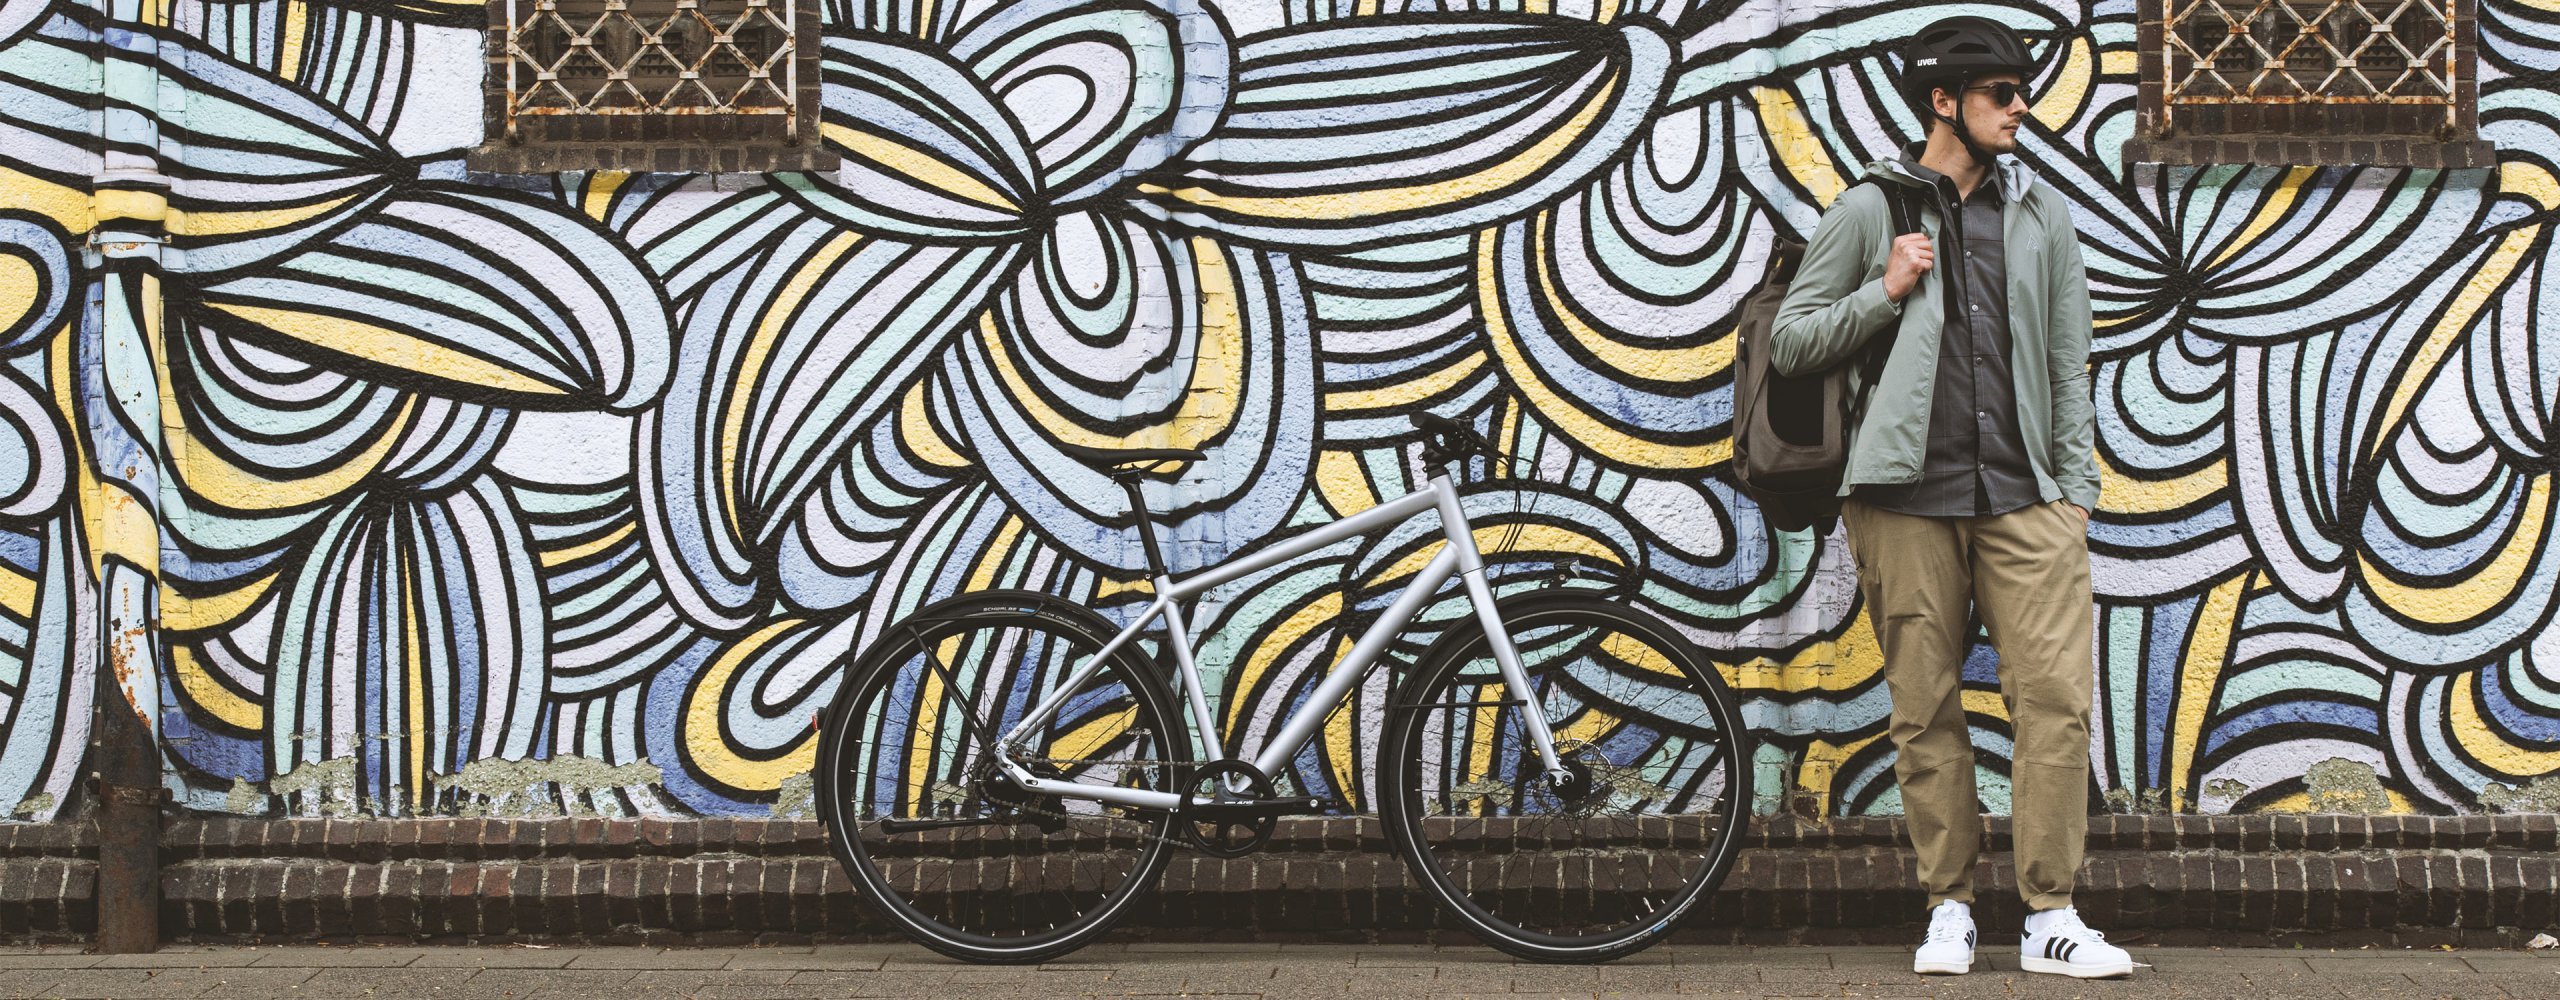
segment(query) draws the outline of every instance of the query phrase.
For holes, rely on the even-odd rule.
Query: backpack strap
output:
[[[1864,412],[1870,395],[1879,381],[1893,343],[1898,336],[1900,326],[1897,322],[1887,334],[1869,341],[1861,359],[1861,380],[1859,389],[1850,403],[1843,423],[1852,425]],[[1885,198],[1894,237],[1922,232],[1911,205],[1909,192],[1902,185],[1867,176],[1859,182],[1874,185]]]

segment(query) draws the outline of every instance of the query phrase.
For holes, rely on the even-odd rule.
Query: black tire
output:
[[[1514,696],[1505,691],[1483,631],[1463,622],[1426,654],[1391,703],[1378,780],[1386,835],[1415,875],[1461,925],[1499,950],[1536,962],[1591,963],[1623,957],[1653,945],[1720,884],[1735,859],[1751,798],[1749,738],[1728,685],[1687,639],[1652,615],[1587,594],[1541,593],[1504,600],[1499,609],[1566,756],[1589,777],[1591,794],[1561,794],[1546,783]],[[1560,879],[1560,868],[1590,866]],[[1560,881],[1590,886],[1566,891]]]
[[[1030,592],[982,592],[940,602],[885,632],[857,661],[822,722],[815,777],[819,811],[834,852],[868,905],[921,944],[954,958],[983,963],[1035,963],[1073,951],[1106,931],[1163,871],[1171,813],[1039,797],[983,778],[984,745],[1020,719],[1077,664],[1101,649],[1112,633],[1106,621],[1073,603]],[[1022,749],[1031,756],[1083,762],[1046,764],[1058,778],[1170,790],[1186,764],[1189,740],[1169,691],[1142,652],[1120,652],[1074,696],[1052,724],[1030,735]],[[986,823],[917,831],[892,831],[880,821],[928,817],[985,819]],[[939,652],[946,670],[935,670],[927,651]]]

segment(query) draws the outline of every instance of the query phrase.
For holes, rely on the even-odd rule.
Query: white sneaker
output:
[[[1968,905],[1949,899],[1934,909],[1928,935],[1915,953],[1913,967],[1915,973],[1935,975],[1961,975],[1969,972],[1977,936]]]
[[[2106,942],[2103,934],[2086,926],[2072,907],[2040,913],[2028,921],[2030,927],[2021,944],[2021,968],[2028,972],[2054,974],[2086,979],[2129,976],[2137,964],[2124,949]],[[2044,925],[2041,934],[2031,928],[2040,923]]]

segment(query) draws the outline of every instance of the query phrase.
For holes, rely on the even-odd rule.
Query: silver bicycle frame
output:
[[[993,744],[997,764],[1020,786],[1046,794],[1152,809],[1176,809],[1184,798],[1178,793],[1038,778],[1012,759],[1011,751],[1027,733],[1046,724],[1069,696],[1082,688],[1110,657],[1160,617],[1166,624],[1166,641],[1199,739],[1210,761],[1226,757],[1196,664],[1181,603],[1209,589],[1346,539],[1399,523],[1435,507],[1440,512],[1446,546],[1433,557],[1277,732],[1251,765],[1267,779],[1278,776],[1327,717],[1374,668],[1382,652],[1453,574],[1459,576],[1506,685],[1524,695],[1532,690],[1483,574],[1483,562],[1451,478],[1444,472],[1432,477],[1427,488],[1340,520],[1262,552],[1210,567],[1179,581],[1168,575],[1154,580],[1155,599],[1145,611],[1078,668]],[[1566,778],[1542,705],[1525,696],[1523,717],[1548,781]]]

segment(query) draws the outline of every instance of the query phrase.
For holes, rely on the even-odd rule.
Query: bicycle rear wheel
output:
[[[998,963],[1039,962],[1071,951],[1103,933],[1162,872],[1172,816],[1017,788],[1001,777],[986,746],[1020,720],[1107,641],[1102,620],[1077,606],[1033,593],[972,594],[919,612],[911,625],[896,626],[868,651],[824,721],[817,765],[818,802],[832,848],[868,904],[920,943],[958,959]],[[1016,758],[1045,779],[1166,790],[1190,752],[1169,693],[1140,654],[1119,653],[1072,695],[1050,723],[1027,734]]]
[[[1600,962],[1650,946],[1723,880],[1738,847],[1750,795],[1748,738],[1728,687],[1685,638],[1655,617],[1594,596],[1533,593],[1500,606],[1532,690],[1518,693],[1505,683],[1480,630],[1441,645],[1400,689],[1393,703],[1381,757],[1382,814],[1389,837],[1420,881],[1472,932],[1498,949],[1539,962]],[[1562,791],[1549,785],[1525,724],[1524,705],[1541,704],[1575,784]]]

